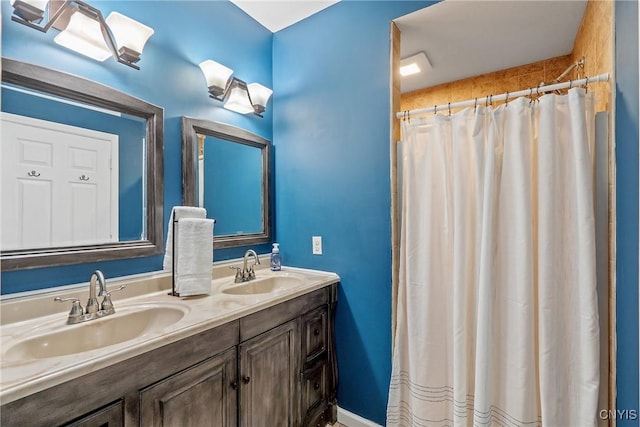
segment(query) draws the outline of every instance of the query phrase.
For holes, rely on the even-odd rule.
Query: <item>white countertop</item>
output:
[[[80,294],[86,289],[78,287],[16,298],[4,298],[0,303],[2,315],[1,333],[0,386],[0,403],[4,404],[166,345],[324,287],[337,282],[341,279],[335,273],[286,267],[279,272],[272,272],[267,269],[256,270],[256,280],[273,276],[287,276],[299,278],[301,285],[268,293],[249,295],[231,295],[220,292],[226,287],[234,286],[232,272],[228,267],[231,262],[213,266],[212,294],[206,296],[179,298],[168,295],[171,285],[171,273],[165,272],[107,280],[107,289],[115,289],[122,283],[128,287],[122,294],[114,293],[113,298],[116,314],[76,325],[65,325],[70,304],[52,303],[54,296],[81,296],[82,306],[86,301],[85,296]],[[94,322],[108,321],[122,313],[126,313],[141,307],[173,306],[187,312],[184,317],[160,330],[146,333],[128,341],[84,352],[41,359],[28,359],[5,356],[12,346],[25,339],[65,328],[79,328]]]

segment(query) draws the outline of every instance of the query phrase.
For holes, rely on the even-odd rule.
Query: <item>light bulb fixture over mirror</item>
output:
[[[146,41],[155,33],[153,29],[117,12],[112,12],[105,20],[100,10],[83,1],[77,0],[56,1],[52,0],[10,0],[13,7],[12,20],[45,33],[52,27],[61,32],[53,39],[58,44],[98,61],[103,61],[111,56],[119,62],[135,69],[140,69],[136,64],[139,60]]]
[[[247,114],[252,113],[260,117],[265,110],[268,101],[272,94],[272,90],[258,83],[252,83],[248,84],[244,81],[232,76],[233,70],[213,60],[206,60],[199,64],[206,80],[210,98],[223,102],[224,108],[243,114]]]

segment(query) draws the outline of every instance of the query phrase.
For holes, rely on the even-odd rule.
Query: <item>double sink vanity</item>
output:
[[[0,425],[5,426],[209,426],[222,427],[323,426],[336,420],[337,372],[333,322],[339,277],[333,273],[291,268],[276,272],[261,268],[245,282],[231,271],[238,263],[229,261],[213,264],[211,295],[181,298],[172,295],[172,273],[165,271],[107,280],[96,272],[85,284],[6,297],[0,302],[1,338],[0,371]],[[26,134],[46,126],[70,136],[85,128],[109,142],[109,157],[100,155],[111,190],[109,205],[92,213],[85,202],[79,207],[78,217],[98,225],[111,224],[104,237],[78,240],[65,234],[54,241],[39,241],[52,233],[40,228],[51,223],[56,232],[63,230],[43,214],[56,211],[55,218],[70,218],[65,200],[30,193],[35,206],[21,206],[2,228],[16,232],[10,241],[4,232],[0,258],[3,272],[51,267],[58,283],[64,280],[66,266],[110,262],[114,270],[122,260],[135,261],[137,271],[147,271],[146,259],[164,253],[164,109],[100,83],[14,59],[2,58],[3,104],[0,119]],[[182,116],[182,205],[204,207],[216,221],[211,250],[271,244],[272,217],[271,142],[246,130],[222,123]],[[51,168],[4,156],[16,169],[14,188],[40,189],[50,180]],[[27,152],[37,157],[66,146],[60,137],[44,146],[23,146],[19,137],[10,153]],[[88,173],[84,168],[71,189],[93,189],[102,175]],[[22,280],[4,281],[2,290],[9,294],[32,288],[28,277]],[[80,146],[83,152],[94,146],[84,139]],[[27,216],[35,222],[16,228]],[[9,141],[3,132],[3,147]],[[95,200],[108,200],[98,194]],[[30,216],[20,212],[38,212]]]
[[[107,291],[123,288],[113,299],[114,314],[76,324],[67,324],[68,308],[53,300],[77,297],[84,302],[89,295],[87,286],[4,300],[0,306],[2,321],[0,376],[0,423],[4,426],[46,426],[63,425],[86,426],[275,426],[323,426],[336,420],[336,361],[333,333],[333,317],[339,277],[333,273],[291,268],[276,272],[261,267],[255,271],[255,279],[242,283],[235,283],[230,261],[214,264],[211,295],[182,298],[171,296],[171,273],[163,272],[110,280],[106,284]]]

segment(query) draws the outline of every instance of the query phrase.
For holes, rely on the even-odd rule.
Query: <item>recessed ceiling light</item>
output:
[[[432,69],[432,67],[429,60],[424,52],[420,52],[409,57],[405,58],[400,61],[400,72],[402,77],[405,77],[427,72]]]
[[[420,73],[421,71],[420,67],[414,62],[411,63],[400,67],[400,73],[404,78],[404,76],[408,76],[414,74]]]

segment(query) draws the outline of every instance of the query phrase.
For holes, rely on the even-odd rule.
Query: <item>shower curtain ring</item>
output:
[[[572,86],[573,82],[574,81],[570,80],[570,84],[569,89],[572,89]]]
[[[589,79],[587,76],[585,79],[585,93],[588,93],[588,89]]]
[[[530,104],[533,102],[533,95],[532,97],[533,92],[533,88],[531,86],[529,95],[530,101],[529,105]]]
[[[449,101],[448,106],[448,115],[451,116],[451,104]]]
[[[434,115],[436,115],[437,111],[437,104],[434,104]]]
[[[509,99],[509,93],[507,90],[506,94],[505,103],[505,108],[508,107]]]
[[[474,107],[474,111],[475,113],[477,109],[478,99],[476,96],[475,101]]]

